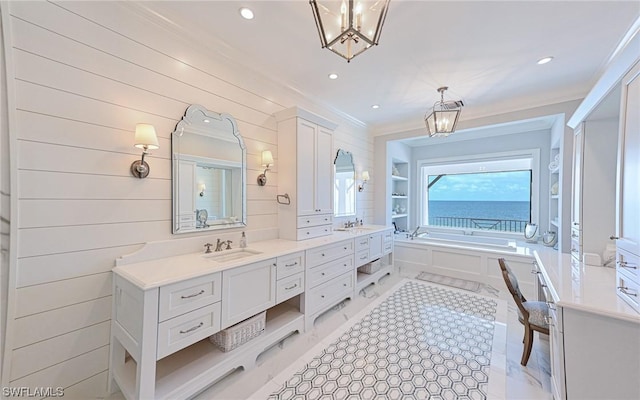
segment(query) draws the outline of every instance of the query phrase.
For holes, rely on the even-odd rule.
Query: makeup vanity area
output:
[[[246,149],[232,116],[210,112],[199,105],[189,107],[172,136],[174,203],[173,230],[175,234],[201,232],[205,234],[146,244],[137,252],[117,258],[113,274],[113,306],[109,379],[111,393],[119,388],[127,399],[172,399],[193,396],[239,367],[251,368],[262,352],[294,333],[311,329],[316,318],[342,301],[357,296],[361,289],[393,271],[393,231],[389,227],[359,224],[333,231],[333,217],[355,216],[355,169],[351,154],[340,149],[333,161],[331,131],[336,127],[319,117],[298,108],[286,110],[278,116],[279,150],[286,149],[289,166],[280,166],[291,175],[281,171],[279,192],[287,195],[278,196],[280,238],[251,242],[245,247],[229,246],[240,241],[241,231],[221,232],[227,228],[243,228],[246,224],[245,181]],[[266,311],[266,323],[262,334],[225,353],[209,340],[210,336]],[[338,175],[351,193],[339,193],[334,211],[333,187]],[[196,201],[203,185],[217,197],[207,203]],[[212,219],[197,218],[205,204]],[[373,262],[377,268],[363,273],[357,269]],[[297,170],[306,172],[296,177]]]

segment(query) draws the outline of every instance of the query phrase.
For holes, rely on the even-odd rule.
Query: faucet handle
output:
[[[232,249],[231,247],[231,243],[233,243],[232,240],[227,240],[226,243],[226,249],[229,250],[227,249]]]
[[[206,247],[205,253],[211,253],[211,247],[214,245],[211,243],[207,243],[205,244],[204,245],[205,249]]]

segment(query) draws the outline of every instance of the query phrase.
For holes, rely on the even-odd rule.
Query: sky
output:
[[[444,176],[433,185],[429,190],[429,200],[434,201],[530,201],[530,171],[510,171],[506,172],[496,172],[448,175]],[[429,181],[431,182],[437,176],[430,176]]]

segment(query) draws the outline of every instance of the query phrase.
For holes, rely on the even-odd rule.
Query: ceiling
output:
[[[378,45],[364,52],[349,63],[321,46],[308,0],[291,1],[156,1],[139,3],[141,7],[168,21],[175,27],[187,27],[184,32],[197,38],[211,49],[309,97],[321,105],[359,120],[374,132],[385,133],[424,127],[424,113],[439,99],[438,86],[450,86],[444,100],[463,100],[465,104],[461,120],[475,118],[583,98],[595,83],[624,35],[640,15],[640,1],[420,1],[392,0]],[[238,15],[241,5],[254,10],[255,18],[249,22]],[[535,61],[546,56],[554,56],[552,63],[538,65]],[[328,73],[338,73],[339,79],[329,80]],[[379,104],[381,108],[371,109],[372,104]]]

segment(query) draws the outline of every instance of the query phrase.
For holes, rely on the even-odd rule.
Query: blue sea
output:
[[[461,226],[472,227],[475,225],[460,221],[454,222],[445,222],[441,219],[437,222],[438,217],[470,218],[481,219],[504,220],[530,221],[530,202],[526,201],[429,201],[429,225]],[[502,227],[486,228],[510,231],[520,231],[524,228],[524,223],[515,225],[507,225]]]

